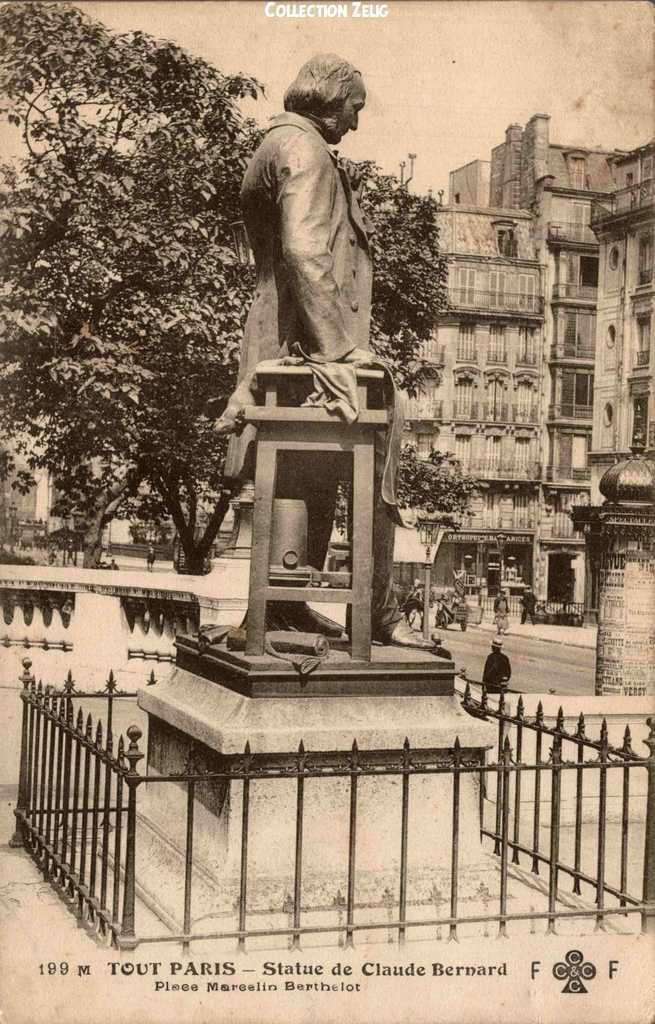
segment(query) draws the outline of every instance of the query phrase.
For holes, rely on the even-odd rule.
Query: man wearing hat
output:
[[[511,677],[511,667],[509,659],[502,651],[503,640],[501,636],[496,636],[492,641],[491,652],[487,657],[484,668],[482,683],[491,692],[502,692]]]

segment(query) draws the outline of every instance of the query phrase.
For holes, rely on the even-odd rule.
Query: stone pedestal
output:
[[[356,695],[319,695],[302,695],[291,669],[287,695],[248,697],[230,687],[178,666],[166,683],[140,693],[139,704],[149,715],[148,774],[183,774],[192,762],[195,771],[220,771],[241,756],[248,743],[253,762],[279,763],[282,778],[258,777],[250,781],[248,801],[248,914],[279,910],[293,889],[297,826],[298,778],[284,777],[284,767],[294,770],[301,741],[308,763],[331,765],[335,776],[304,779],[302,907],[333,913],[347,887],[351,786],[346,770],[355,739],[361,763],[386,761],[399,766],[406,738],[415,752],[430,750],[430,759],[448,761],[458,736],[464,761],[481,762],[495,738],[496,727],[466,715],[452,691],[453,664],[408,651],[406,679],[397,671],[395,685],[384,684],[384,657],[389,665],[389,649],[373,648],[373,659]],[[243,782],[214,780],[195,783],[194,828],[194,872],[201,890],[194,889],[194,913],[231,914],[238,896],[242,850]],[[402,782],[401,774],[358,777],[357,813],[356,896],[358,904],[377,905],[385,894],[397,894],[401,852]],[[453,775],[448,772],[411,775],[409,782],[408,821],[408,899],[420,902],[449,887],[452,846]],[[155,878],[156,898],[179,915],[187,816],[188,784],[182,781],[146,784],[139,795],[141,884],[147,889]],[[459,830],[459,871],[490,871],[480,846],[478,776],[474,773],[460,775]],[[196,659],[202,670],[217,675],[206,656]],[[375,680],[376,654],[382,685]]]

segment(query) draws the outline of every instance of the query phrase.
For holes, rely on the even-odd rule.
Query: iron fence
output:
[[[25,658],[22,679],[21,761],[14,844],[25,844],[43,875],[87,927],[120,949],[133,949],[141,943],[180,943],[184,953],[198,941],[231,940],[242,950],[249,941],[283,936],[291,948],[299,948],[305,937],[336,935],[340,944],[353,947],[356,935],[386,932],[403,945],[409,932],[423,934],[426,928],[446,929],[453,939],[464,926],[495,924],[499,936],[506,935],[509,922],[541,921],[554,933],[558,919],[591,918],[602,929],[608,916],[638,914],[644,931],[655,930],[655,720],[650,718],[649,757],[641,758],[632,750],[629,729],[620,748],[609,745],[605,722],[598,740],[587,738],[582,715],[574,734],[566,731],[561,710],[554,725],[547,725],[540,705],[534,718],[526,715],[521,697],[513,714],[503,698],[493,707],[484,688],[478,700],[467,685],[462,706],[472,716],[498,722],[497,749],[488,759],[462,747],[456,736],[450,749],[412,748],[408,740],[396,750],[360,750],[355,739],[350,750],[312,752],[301,741],[295,752],[253,755],[248,743],[242,753],[222,758],[220,770],[205,770],[193,752],[178,774],[140,773],[142,731],[134,724],[116,742],[112,729],[73,707],[76,699],[103,697],[110,707],[121,696],[115,686],[97,694],[82,694],[70,683],[58,692],[36,683]],[[177,787],[184,800],[183,880],[178,918],[167,920],[166,930],[148,935],[137,926],[137,852],[141,823],[137,815],[138,794],[146,787]],[[240,793],[238,877],[232,927],[207,927],[206,917],[192,918],[193,892],[201,874],[194,853],[197,790],[201,787],[236,787]],[[345,779],[343,794],[348,826],[345,897],[337,893],[330,923],[317,923],[303,904],[303,861],[307,841],[306,782]],[[290,786],[296,800],[291,803],[293,882],[278,910],[286,924],[270,928],[255,926],[250,901],[249,842],[257,828],[252,793],[260,783]],[[409,849],[417,837],[410,828],[412,788],[420,777],[440,777],[450,779],[448,894],[430,893],[435,912],[418,917],[408,893]],[[400,781],[396,839],[400,853],[395,886],[386,888],[380,903],[385,918],[365,913],[373,904],[358,899],[356,866],[363,847],[376,840],[361,827],[364,779],[394,778]],[[497,900],[482,883],[477,890],[484,912],[466,913],[466,874],[462,872],[461,783],[471,774],[479,783],[479,837],[491,844],[499,878]],[[609,881],[605,863],[608,778],[618,773],[621,780],[621,844],[618,880]],[[511,911],[508,902],[510,875],[521,866],[533,876],[547,871],[543,910]],[[642,892],[631,891],[628,877],[631,807],[640,795],[645,806],[646,833]],[[562,779],[572,774],[575,781],[574,847],[571,864],[562,855]],[[582,866],[583,795],[589,794],[588,776],[595,777],[592,795],[597,846],[594,871]],[[593,891],[595,903],[564,899],[563,877],[572,879],[572,893],[579,897],[584,885]],[[631,776],[647,772],[647,795],[631,790]],[[526,757],[529,735],[534,739],[533,757]],[[526,799],[526,779],[532,779],[532,799]],[[494,790],[496,808],[488,812]],[[548,844],[542,841],[547,824]]]

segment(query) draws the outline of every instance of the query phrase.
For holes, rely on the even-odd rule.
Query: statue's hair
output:
[[[351,91],[357,79],[361,74],[353,65],[334,54],[317,54],[304,64],[284,95],[284,109],[289,112],[312,115],[321,117],[334,112],[340,108]]]

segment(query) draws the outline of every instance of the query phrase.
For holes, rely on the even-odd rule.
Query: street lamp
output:
[[[426,640],[430,641],[430,628],[429,601],[431,580],[432,548],[438,538],[439,531],[442,525],[441,520],[427,515],[418,515],[417,522],[420,542],[425,546],[424,578],[423,621],[423,635]]]
[[[500,558],[500,585],[502,590],[504,578],[504,556],[505,546],[509,538],[506,534],[500,532],[495,535],[495,539]]]

